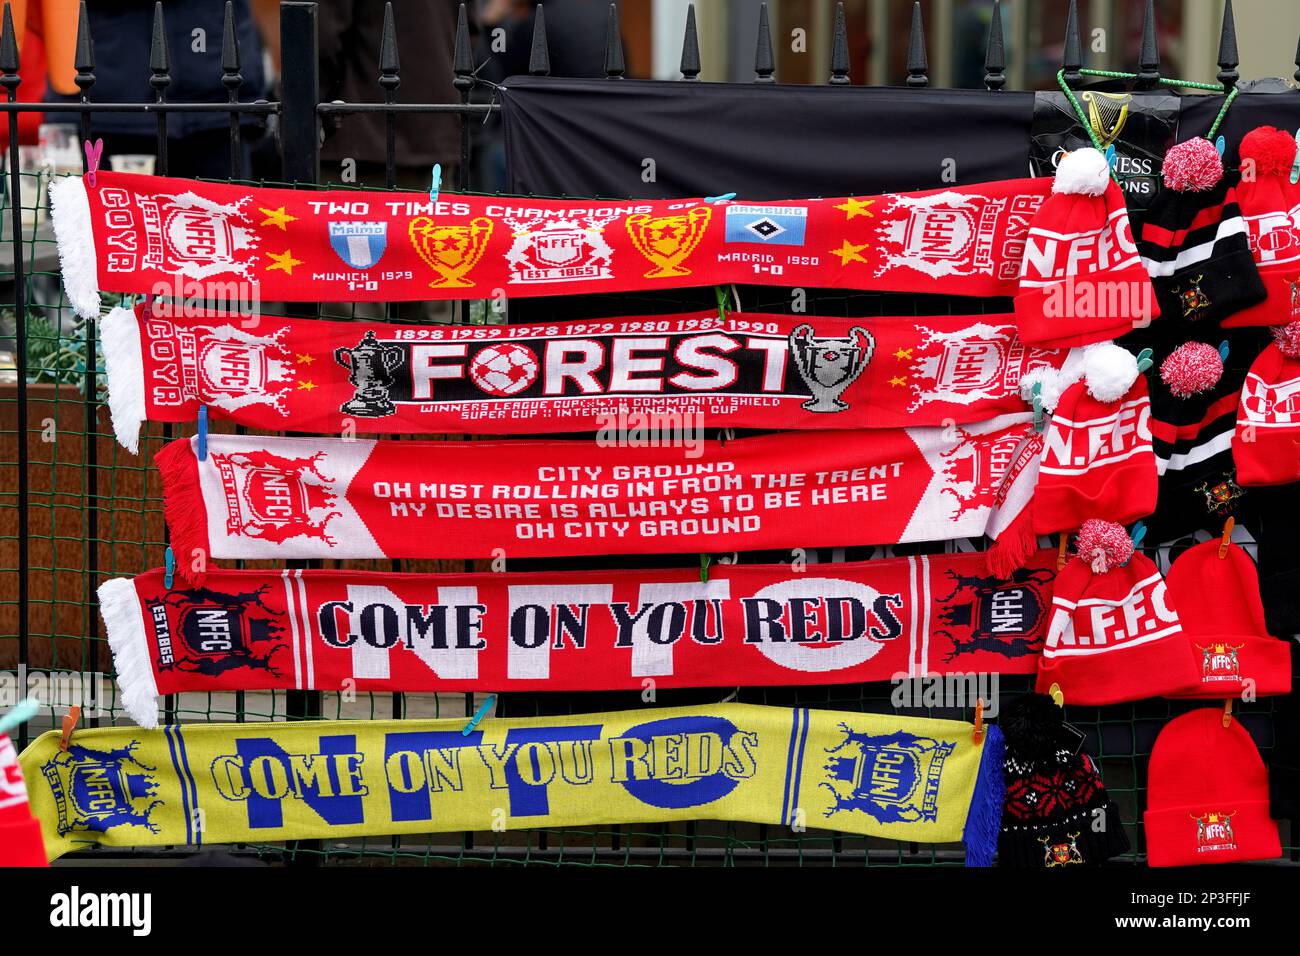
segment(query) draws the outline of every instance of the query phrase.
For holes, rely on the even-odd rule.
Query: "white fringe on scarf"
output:
[[[96,319],[101,308],[98,287],[97,259],[87,194],[81,177],[74,176],[55,180],[49,187],[52,222],[56,238],[64,287],[68,298],[76,313],[83,318]]]
[[[139,325],[133,310],[116,306],[100,322],[100,334],[107,375],[108,400],[114,432],[119,443],[133,454],[138,454],[139,433],[146,416],[141,334]]]
[[[158,695],[144,623],[136,590],[130,578],[116,578],[104,582],[97,590],[101,614],[105,623],[108,640],[113,656],[123,706],[129,716],[142,727],[150,729],[158,726]]]

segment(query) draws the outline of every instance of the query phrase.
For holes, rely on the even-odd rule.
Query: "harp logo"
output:
[[[1084,91],[1079,98],[1086,106],[1089,125],[1099,142],[1102,150],[1118,140],[1126,124],[1133,95],[1127,93],[1119,94],[1090,91]]]

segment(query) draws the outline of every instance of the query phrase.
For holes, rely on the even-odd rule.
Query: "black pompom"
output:
[[[1027,694],[1013,700],[1004,706],[997,722],[1004,735],[1008,755],[1024,761],[1042,761],[1051,758],[1060,746],[1063,712],[1048,695],[1037,694]]]

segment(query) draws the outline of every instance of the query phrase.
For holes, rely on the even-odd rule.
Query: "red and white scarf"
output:
[[[764,203],[526,198],[387,192],[293,190],[222,184],[100,171],[93,187],[78,176],[50,185],[53,219],[68,298],[81,316],[99,315],[99,292],[164,294],[178,300],[301,301],[388,301],[538,296],[651,290],[736,283],[986,296],[1014,296],[1030,221],[1051,187],[1049,178],[1011,180],[913,193]]]
[[[790,432],[726,442],[702,442],[695,458],[653,447],[620,447],[585,441],[402,442],[209,435],[205,460],[197,458],[197,437],[171,442],[156,455],[163,482],[165,512],[182,575],[201,582],[207,559],[338,559],[448,557],[470,558],[706,552],[932,541],[986,535],[1004,538],[998,573],[1016,567],[1034,548],[1024,515],[1036,482],[1041,441],[1028,412],[973,425],[849,432]]]
[[[241,690],[296,689],[379,691],[584,691],[713,686],[849,683],[956,673],[1035,673],[1045,634],[1056,563],[1055,551],[1039,551],[1009,581],[987,575],[983,554],[917,556],[833,565],[717,565],[704,583],[693,570],[594,571],[537,573],[405,574],[341,571],[213,571],[202,588],[166,588],[162,570],[103,583],[98,592],[125,707],[138,724],[156,726],[158,694]]]
[[[121,444],[135,452],[141,422],[192,422],[203,404],[212,416],[253,428],[321,433],[445,433],[508,434],[660,427],[675,422],[686,428],[859,429],[976,422],[1027,408],[1019,393],[1019,379],[1031,370],[1058,370],[1068,353],[1027,348],[1020,343],[1011,314],[860,319],[717,312],[488,326],[394,325],[375,322],[335,322],[224,313],[172,316],[162,300],[151,308],[113,309],[103,321],[102,332],[114,428]]]

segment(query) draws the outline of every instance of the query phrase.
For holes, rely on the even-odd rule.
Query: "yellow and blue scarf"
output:
[[[465,719],[175,725],[151,731],[125,727],[81,730],[62,751],[58,732],[44,733],[20,755],[34,815],[41,820],[50,859],[89,845],[146,846],[345,838],[413,833],[646,823],[707,819],[818,828],[920,843],[965,843],[968,866],[992,864],[1003,801],[1003,739],[995,726],[977,740],[971,723],[737,704],[522,719],[487,719],[465,734]]]

